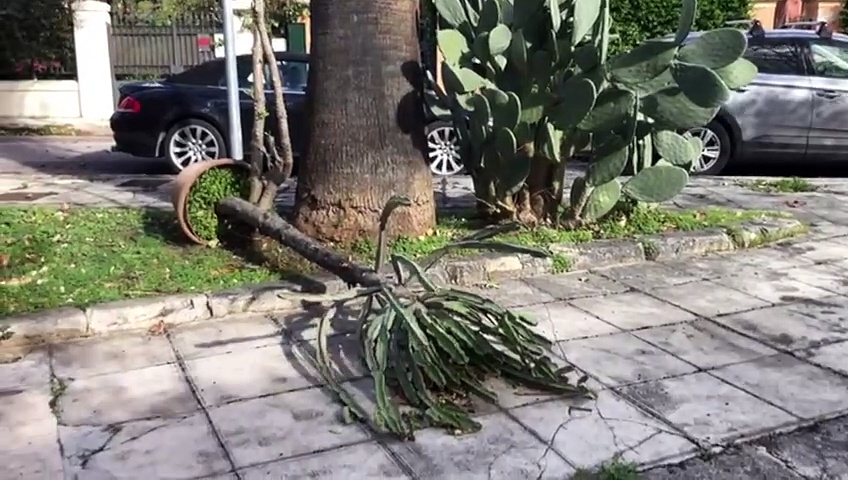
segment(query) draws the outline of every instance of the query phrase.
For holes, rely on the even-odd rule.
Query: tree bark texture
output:
[[[418,0],[311,0],[312,46],[307,105],[310,135],[305,162],[300,166],[294,217],[294,225],[309,236],[325,241],[347,243],[363,238],[376,238],[380,211],[392,195],[405,195],[413,205],[396,211],[389,223],[388,236],[421,236],[435,226],[435,206],[431,175],[424,159],[424,116],[421,97],[422,77],[419,46],[416,33]]]

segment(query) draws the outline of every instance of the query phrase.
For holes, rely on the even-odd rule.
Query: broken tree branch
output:
[[[264,211],[260,208],[242,199],[236,198],[228,198],[221,201],[216,208],[217,213],[223,217],[244,223],[256,229],[262,234],[274,239],[283,245],[291,249],[306,259],[335,275],[350,286],[357,285],[365,287],[381,287],[384,283],[383,279],[372,269],[356,264],[340,254],[329,249],[298,230],[272,211]]]

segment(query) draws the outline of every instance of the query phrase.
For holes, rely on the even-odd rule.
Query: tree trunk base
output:
[[[345,282],[350,286],[359,285],[365,287],[377,287],[383,284],[381,277],[373,270],[354,263],[342,255],[327,248],[308,236],[303,234],[275,213],[264,211],[258,207],[242,199],[234,198],[228,198],[219,203],[216,210],[220,216],[249,225],[263,234],[276,240],[308,260],[335,275]]]

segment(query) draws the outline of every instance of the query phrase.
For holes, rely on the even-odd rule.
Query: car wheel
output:
[[[450,176],[460,173],[463,169],[460,153],[459,138],[456,131],[451,123],[447,122],[436,122],[427,126],[427,153],[430,169],[433,174],[444,176]]]
[[[719,123],[714,121],[704,127],[699,127],[688,130],[687,134],[700,139],[704,145],[701,154],[692,166],[692,173],[696,175],[717,175],[725,168],[731,156],[731,141],[730,136],[726,129]]]
[[[165,156],[168,160],[173,171],[178,173],[193,163],[225,157],[226,151],[224,139],[215,127],[209,123],[198,119],[187,119],[177,123],[167,133],[165,139]]]

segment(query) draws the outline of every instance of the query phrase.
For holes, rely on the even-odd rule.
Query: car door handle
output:
[[[841,96],[840,94],[834,91],[830,90],[825,90],[821,91],[817,91],[816,94],[817,96],[828,99],[834,99]]]
[[[740,87],[736,89],[735,90],[735,91],[740,92],[747,92],[748,90],[748,88],[746,87]]]

